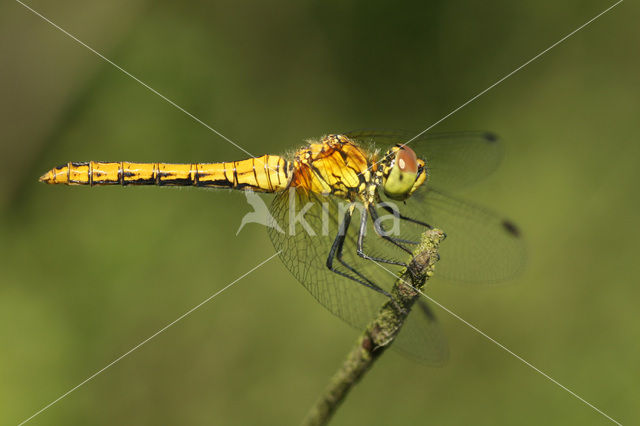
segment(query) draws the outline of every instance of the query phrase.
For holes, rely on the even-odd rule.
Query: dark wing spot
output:
[[[486,132],[484,135],[485,139],[489,142],[496,142],[498,139],[498,135],[492,132]]]
[[[508,220],[504,219],[501,224],[502,224],[503,228],[514,237],[520,237],[521,233],[518,227],[512,222]]]

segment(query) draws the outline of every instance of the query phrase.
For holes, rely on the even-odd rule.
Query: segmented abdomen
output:
[[[100,162],[85,162],[81,163],[71,162],[53,169],[42,176],[39,181],[51,184],[84,185],[143,185],[211,187],[237,189],[249,189],[262,192],[275,192],[286,188],[291,178],[291,164],[279,156],[266,155],[241,161],[214,163],[173,164],[167,163]]]

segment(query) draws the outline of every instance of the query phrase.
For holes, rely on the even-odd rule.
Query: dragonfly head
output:
[[[383,166],[383,173],[382,184],[385,195],[392,199],[400,201],[404,200],[411,196],[415,190],[423,184],[426,178],[426,166],[424,160],[418,158],[416,154],[412,149],[405,145],[396,145],[386,153],[382,162]]]

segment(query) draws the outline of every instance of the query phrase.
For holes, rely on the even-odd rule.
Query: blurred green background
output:
[[[65,161],[107,160],[201,162],[241,159],[247,156],[14,1],[0,4],[0,174],[0,424],[18,423],[274,253],[264,228],[250,224],[236,237],[240,217],[250,209],[241,193],[190,189],[53,187],[37,183],[39,174]],[[254,154],[280,153],[301,145],[306,138],[357,128],[398,128],[422,130],[613,3],[600,1],[522,1],[336,2],[128,1],[96,2],[31,0],[28,4]],[[507,285],[468,287],[432,280],[430,295],[622,423],[640,423],[640,323],[638,314],[640,261],[638,113],[640,109],[638,6],[627,1],[437,126],[433,131],[487,129],[500,133],[508,151],[503,165],[494,176],[460,195],[507,214],[522,227],[528,243],[528,267],[522,277]],[[298,424],[358,335],[315,302],[276,258],[34,419],[32,425],[180,424],[185,425]],[[443,311],[437,310],[451,346],[451,360],[444,368],[427,368],[389,351],[351,394],[334,419],[333,425],[493,424],[608,424],[606,419]]]

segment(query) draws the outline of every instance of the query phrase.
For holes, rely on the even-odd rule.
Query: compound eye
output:
[[[418,169],[418,160],[416,154],[412,149],[405,145],[399,147],[399,150],[396,159],[396,164],[400,171],[404,173],[417,173]]]
[[[403,200],[411,195],[411,191],[418,176],[418,170],[419,166],[417,157],[414,151],[410,148],[404,145],[400,145],[395,148],[396,152],[394,161],[390,171],[383,183],[383,188],[385,193],[389,198],[397,200]]]

